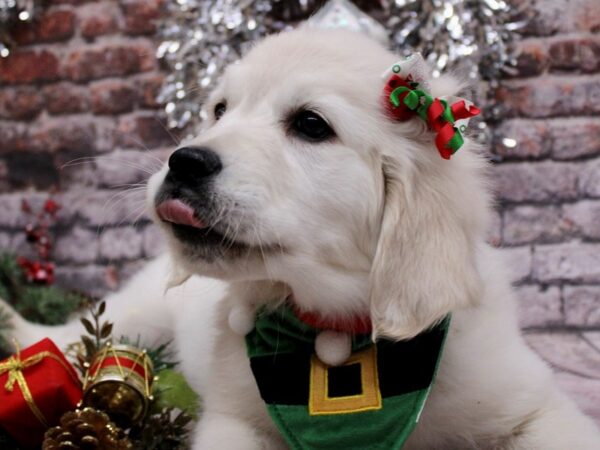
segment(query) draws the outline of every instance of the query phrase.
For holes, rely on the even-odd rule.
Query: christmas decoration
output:
[[[88,335],[82,335],[80,343],[72,344],[75,349],[76,367],[80,372],[81,376],[85,377],[94,358],[101,349],[112,342],[112,334],[113,324],[107,321],[101,322],[101,316],[106,312],[106,304],[104,300],[94,305],[90,305],[89,310],[92,320],[82,317],[80,321]]]
[[[389,44],[388,39],[388,32],[380,23],[363,12],[348,0],[330,0],[314,15],[305,23],[309,27],[324,29],[345,29],[366,34],[386,46]]]
[[[9,56],[12,48],[16,45],[14,41],[11,37],[11,29],[17,24],[32,21],[40,6],[42,0],[0,0],[0,57],[5,58]]]
[[[55,265],[52,259],[53,240],[51,230],[61,206],[55,200],[48,198],[36,212],[28,201],[23,200],[21,209],[28,221],[24,228],[26,240],[31,246],[37,257],[33,259],[7,254],[0,254],[0,297],[13,306],[22,316],[31,321],[51,325],[64,323],[69,314],[91,299],[83,294],[74,292],[67,292],[53,285],[54,281]]]
[[[386,18],[385,22],[390,34],[394,49],[404,57],[416,52],[421,53],[434,69],[433,74],[436,78],[442,73],[450,71],[464,74],[476,83],[469,94],[476,102],[486,105],[484,117],[477,123],[478,131],[475,136],[479,142],[487,142],[490,138],[487,121],[492,122],[499,120],[500,106],[496,104],[492,95],[498,81],[504,74],[513,72],[516,61],[514,53],[514,45],[519,29],[525,26],[529,19],[530,1],[519,2],[519,8],[504,0],[386,0],[384,9]]]
[[[61,418],[59,426],[52,428],[46,432],[41,450],[128,450],[133,448],[132,444],[128,438],[124,436],[124,432],[113,424],[107,415],[91,408],[65,413]]]
[[[167,408],[158,413],[149,415],[141,425],[135,426],[129,431],[129,436],[133,443],[135,450],[189,450],[189,425],[192,421],[192,417],[183,411],[177,412],[172,408]]]
[[[17,353],[8,359],[0,362],[0,425],[24,448],[39,448],[47,427],[58,423],[60,417],[64,412],[74,409],[81,399],[81,384],[74,369],[50,339],[45,339]]]
[[[165,369],[157,373],[153,388],[156,399],[152,406],[153,411],[161,411],[168,408],[176,408],[186,413],[191,417],[196,418],[199,407],[199,397],[190,387],[182,374],[172,369]]]
[[[54,283],[54,265],[51,261],[52,242],[49,229],[51,223],[55,221],[57,212],[61,208],[55,200],[47,199],[38,214],[34,214],[30,205],[26,200],[22,200],[22,211],[29,216],[34,216],[34,222],[29,223],[25,226],[26,240],[33,246],[37,253],[39,260],[33,261],[23,257],[19,257],[17,261],[25,273],[28,282],[48,285]]]
[[[169,342],[149,347],[146,353],[157,373],[153,383],[148,386],[148,391],[152,390],[152,397],[148,396],[149,405],[147,414],[129,428],[127,434],[135,450],[187,450],[189,430],[187,426],[198,413],[198,397],[189,386],[183,376],[174,370],[177,364],[173,359]],[[106,358],[98,358],[102,351],[113,341],[112,332],[113,324],[101,319],[106,311],[106,302],[100,302],[90,307],[91,320],[81,319],[86,333],[80,342],[69,347],[76,352],[77,366],[84,377],[89,370],[93,370],[94,361],[99,359],[105,363]],[[119,340],[119,346],[136,349],[126,355],[140,355],[141,341],[140,336],[134,341],[122,336]],[[123,378],[117,368],[116,387],[124,386],[128,395],[132,394],[132,387],[123,382]],[[128,411],[126,404],[120,411]],[[119,398],[117,404],[124,405]],[[106,412],[113,410],[111,405]],[[134,403],[140,399],[135,397]]]
[[[386,109],[391,117],[401,121],[407,120],[416,114],[428,124],[429,128],[437,133],[435,140],[436,146],[442,158],[449,159],[462,145],[464,141],[461,133],[467,129],[469,118],[479,114],[480,110],[472,104],[468,105],[464,99],[457,100],[434,98],[427,93],[428,87],[425,76],[426,71],[424,62],[420,54],[415,54],[395,64],[383,75],[387,80],[384,90],[384,101]]]
[[[246,337],[246,345],[252,371],[269,414],[292,449],[325,448],[373,448],[373,442],[377,442],[377,449],[400,449],[414,428],[434,380],[450,321],[449,317],[436,326],[409,340],[397,342],[379,338],[374,344],[370,333],[352,335],[352,355],[343,365],[327,366],[314,353],[315,339],[323,331],[308,324],[295,314],[292,306],[285,304],[273,311],[262,309],[257,314],[254,328]]]
[[[149,402],[153,400],[151,393],[152,383],[154,379],[152,363],[144,350],[127,345],[112,345],[108,343],[93,359],[84,381],[84,405],[93,407],[106,412],[120,426],[128,427],[140,421],[145,415],[148,409]]]
[[[249,2],[240,2],[228,0],[219,0],[208,2],[201,0],[181,0],[168,2],[169,15],[162,27],[162,41],[157,50],[157,57],[166,64],[168,73],[165,84],[159,96],[159,101],[165,102],[169,128],[183,128],[192,123],[199,124],[202,118],[201,105],[208,88],[213,87],[217,78],[228,64],[238,59],[251,42],[272,31],[272,25],[266,22],[266,14],[271,8],[271,2],[264,0],[257,0]]]
[[[161,28],[162,41],[156,54],[165,65],[169,74],[158,98],[165,106],[169,127],[184,130],[189,136],[197,133],[206,114],[202,109],[203,101],[225,67],[240,58],[252,42],[271,33],[288,29],[298,24],[289,17],[299,17],[293,11],[301,8],[307,15],[314,12],[318,3],[301,0],[269,2],[265,1],[219,0],[208,2],[200,0],[178,0],[168,2],[169,13]],[[497,121],[500,109],[491,93],[500,76],[514,65],[513,44],[519,30],[526,22],[527,1],[516,8],[503,0],[382,0],[373,6],[373,16],[386,26],[388,41],[397,52],[404,55],[420,52],[433,67],[435,77],[450,70],[463,73],[478,82],[469,96],[479,103],[486,105],[486,114],[478,122],[475,137],[482,143],[490,138],[486,121]],[[331,0],[309,20],[307,26],[348,28],[363,31],[375,37],[382,36],[380,30],[369,15],[359,10],[347,0]]]
[[[89,316],[81,320],[85,332],[79,341],[68,346],[66,353],[74,362],[82,377],[88,376],[86,390],[86,401],[97,406],[96,410],[113,416],[113,420],[129,427],[117,445],[136,450],[185,450],[189,448],[189,424],[198,413],[198,398],[181,374],[176,371],[169,342],[147,347],[147,352],[142,351],[141,336],[132,341],[126,337],[119,338],[113,347],[113,324],[103,319],[106,309],[106,302],[93,302],[88,298]],[[27,443],[13,444],[11,435],[1,428],[12,431],[11,424],[16,424],[17,430],[34,430],[30,437],[36,439],[35,447],[39,448],[43,434],[47,429],[33,413],[26,410],[28,404],[23,397],[15,394],[10,398],[19,400],[20,409],[13,407],[5,399],[4,385],[9,372],[16,381],[17,368],[21,367],[25,381],[35,383],[27,386],[36,402],[40,394],[40,410],[51,425],[57,424],[61,414],[75,409],[77,401],[55,400],[56,409],[47,414],[44,387],[55,390],[55,395],[62,395],[56,385],[62,378],[56,372],[57,368],[45,360],[31,359],[28,348],[12,359],[0,362],[0,449],[5,450],[26,450]],[[18,311],[43,323],[60,323],[73,309],[64,308],[70,295],[51,285],[28,280],[16,257],[9,255],[0,255],[0,297],[9,300]],[[55,431],[50,434],[45,448],[85,449],[90,448],[122,448],[115,445],[106,447],[99,441],[97,447],[90,434],[84,442],[83,435],[76,434],[75,441],[67,439],[71,431]],[[10,317],[0,306],[0,345],[4,334],[10,331]],[[55,214],[60,205],[45,202],[42,215]],[[33,208],[24,202],[24,212],[31,215]],[[43,231],[29,241],[36,246]],[[163,380],[152,378],[152,366]],[[73,294],[78,306],[84,297]],[[20,393],[20,385],[15,383],[13,393]],[[81,385],[78,385],[78,400],[82,399]],[[37,229],[40,221],[36,221],[29,230]],[[132,447],[128,447],[124,438],[130,439]],[[60,312],[61,316],[56,317],[54,309]],[[151,385],[157,381],[156,388]]]
[[[154,346],[149,347],[142,345],[139,335],[135,341],[132,341],[126,337],[122,336],[119,340],[119,344],[131,345],[137,348],[147,348],[147,354],[151,361],[155,372],[159,372],[168,369],[175,369],[178,363],[174,359],[174,353],[171,346],[172,342],[170,341]]]

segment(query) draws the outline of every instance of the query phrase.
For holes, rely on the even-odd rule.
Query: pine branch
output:
[[[157,414],[147,416],[142,424],[132,428],[129,433],[129,437],[133,443],[134,450],[185,450],[189,448],[189,436],[190,432],[189,425],[192,422],[192,418],[184,412],[177,412],[174,409],[168,408]]]
[[[137,348],[145,348],[148,356],[152,362],[155,374],[166,369],[172,369],[176,367],[179,362],[174,360],[174,353],[172,349],[172,341],[161,344],[156,347],[150,347],[143,345],[139,335],[134,342],[126,336],[121,336],[118,343],[133,346]]]
[[[11,254],[5,253],[0,255],[0,297],[11,304],[15,304],[17,300],[21,297],[24,288],[25,280],[22,270],[17,261],[17,258]]]

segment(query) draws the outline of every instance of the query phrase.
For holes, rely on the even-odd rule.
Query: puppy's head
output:
[[[484,231],[487,201],[478,174],[481,164],[465,147],[450,161],[442,161],[424,124],[417,118],[401,124],[387,117],[382,102],[382,72],[398,58],[367,38],[350,32],[300,30],[268,38],[254,48],[240,63],[230,66],[207,103],[208,119],[201,134],[175,150],[164,169],[150,180],[149,196],[155,218],[166,232],[177,262],[185,271],[234,280],[269,279],[289,284],[300,307],[328,315],[370,314],[378,332],[401,338],[417,334],[455,308],[475,300],[479,284],[474,262],[475,244]],[[454,84],[442,80],[434,84],[434,95],[453,95]]]

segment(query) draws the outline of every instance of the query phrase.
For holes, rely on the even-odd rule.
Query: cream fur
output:
[[[452,311],[453,318],[438,376],[419,423],[405,449],[599,450],[600,436],[596,428],[553,383],[550,370],[525,344],[518,330],[513,294],[499,253],[484,243],[490,201],[485,177],[486,165],[473,144],[467,144],[449,161],[440,159],[431,136],[419,119],[400,124],[383,117],[380,74],[398,58],[365,37],[344,32],[300,30],[265,39],[238,64],[230,67],[207,103],[207,110],[226,97],[228,110],[218,122],[210,119],[204,131],[186,145],[208,145],[222,157],[224,169],[215,180],[215,194],[222,203],[222,217],[231,236],[254,247],[243,257],[222,257],[210,263],[197,257],[194,251],[174,238],[168,226],[161,224],[169,240],[171,258],[163,257],[150,264],[120,292],[110,297],[108,311],[116,319],[117,333],[142,334],[149,342],[174,337],[184,373],[203,397],[204,411],[194,433],[193,450],[286,449],[260,398],[248,364],[242,335],[248,329],[248,314],[265,301],[280,301],[292,293],[299,307],[332,316],[370,313],[378,334],[400,339],[413,337]],[[310,104],[329,120],[338,137],[333,142],[309,144],[285,133],[282,119],[292,108]],[[15,334],[26,345],[46,333],[63,344],[78,337],[77,323],[50,330],[17,319]],[[460,86],[452,79],[431,80],[435,95],[453,95]],[[152,211],[153,200],[167,172],[166,167],[150,179],[148,194]],[[184,283],[163,293],[170,279]]]

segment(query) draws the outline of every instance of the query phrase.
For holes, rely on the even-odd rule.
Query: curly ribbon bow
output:
[[[425,81],[416,81],[423,77],[425,64],[420,55],[416,54],[401,63],[395,64],[391,70],[392,74],[386,84],[385,95],[388,100],[388,109],[392,116],[398,120],[407,120],[415,113],[425,121],[436,133],[435,144],[443,159],[448,159],[463,145],[464,141],[462,134],[466,129],[468,119],[479,114],[481,110],[473,105],[467,105],[466,101],[461,99],[451,104],[447,100],[433,97],[426,92],[427,85]],[[405,73],[404,79],[398,74]],[[457,121],[465,122],[459,125]]]
[[[51,358],[55,360],[69,372],[71,371],[58,356],[48,351],[44,351],[23,360],[21,360],[19,347],[15,341],[16,355],[9,358],[6,362],[0,363],[0,376],[8,372],[8,379],[3,388],[8,392],[13,392],[15,383],[19,386],[25,400],[30,409],[36,417],[44,426],[48,427],[46,419],[36,404],[23,374],[23,370],[39,363],[45,358]]]

